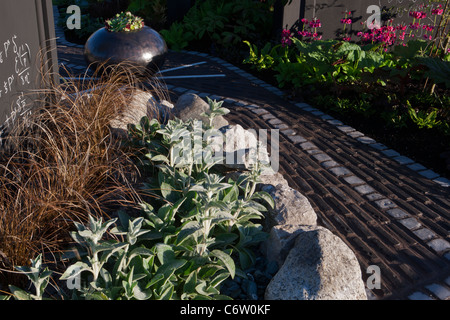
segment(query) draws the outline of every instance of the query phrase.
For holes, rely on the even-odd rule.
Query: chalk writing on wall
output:
[[[27,107],[27,98],[25,93],[31,82],[30,76],[31,66],[31,50],[29,45],[25,42],[21,42],[17,35],[13,34],[9,38],[0,40],[0,67],[7,67],[1,69],[10,71],[6,74],[0,74],[0,100],[6,99],[11,100],[11,112],[4,123],[4,127],[11,126],[18,117],[25,114],[30,111]]]

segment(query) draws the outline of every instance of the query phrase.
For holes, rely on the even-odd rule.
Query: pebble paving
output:
[[[207,63],[175,71],[169,75],[201,75],[222,74],[226,77],[187,79],[163,79],[163,85],[170,93],[173,102],[186,91],[200,96],[224,101],[224,106],[232,110],[226,117],[230,123],[239,124],[248,129],[267,129],[269,134],[273,130],[279,130],[280,170],[291,186],[306,196],[317,213],[320,223],[342,239],[355,253],[361,265],[362,276],[365,281],[371,276],[366,269],[372,265],[379,266],[381,273],[381,288],[366,288],[370,299],[450,300],[450,181],[446,178],[364,134],[304,102],[287,100],[282,91],[219,58],[192,51],[170,52],[162,70],[203,61]],[[74,74],[83,75],[87,67],[83,57],[83,47],[65,41],[63,32],[57,27],[58,58],[62,71],[65,66]]]

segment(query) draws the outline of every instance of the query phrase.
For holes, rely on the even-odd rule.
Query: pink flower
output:
[[[316,18],[314,19],[310,22],[310,27],[313,28],[317,28],[322,26],[320,20]]]
[[[425,23],[422,27],[423,30],[432,31],[434,30],[434,26],[432,25],[425,25]]]
[[[420,24],[417,22],[415,23],[410,23],[409,28],[415,30],[419,29],[420,28]]]
[[[347,19],[341,19],[341,23],[344,24],[352,24],[352,20],[349,18]]]
[[[442,8],[442,4],[439,4],[437,8],[438,9],[434,9],[430,12],[434,15],[442,15],[444,10]]]
[[[425,12],[421,11],[413,11],[409,12],[409,15],[414,18],[417,19],[422,19],[426,18],[427,14]]]
[[[286,45],[290,46],[292,44],[292,40],[291,39],[293,35],[290,30],[284,29],[283,29],[281,37],[281,43],[283,47]]]
[[[308,24],[310,22],[306,19],[304,18],[300,20],[302,21],[301,22],[304,24]]]
[[[312,35],[312,33],[308,31],[299,31],[298,34],[304,37],[311,37]]]

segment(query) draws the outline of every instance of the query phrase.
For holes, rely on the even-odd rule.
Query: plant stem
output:
[[[435,46],[434,51],[435,49],[435,54],[437,54],[439,48],[442,40],[442,36],[441,38],[440,35],[442,32],[441,28],[445,17],[445,25],[443,29],[445,31],[446,28],[449,20],[448,17],[446,19],[447,13],[447,9],[449,6],[450,0],[447,0],[444,7],[443,12],[443,13],[440,20],[439,25],[436,30],[436,33],[435,33],[433,46]],[[431,54],[433,54],[433,49],[432,47]],[[438,43],[436,46],[436,42],[438,39]]]

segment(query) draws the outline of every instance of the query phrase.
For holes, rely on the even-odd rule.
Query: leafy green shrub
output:
[[[402,88],[414,81],[420,81],[426,77],[434,84],[450,88],[449,76],[450,70],[450,62],[437,58],[428,57],[429,49],[426,42],[419,40],[409,41],[407,46],[397,46],[390,52],[380,51],[380,44],[361,46],[357,44],[344,41],[332,40],[324,40],[309,42],[301,41],[294,37],[290,39],[294,45],[280,49],[280,45],[272,47],[269,42],[262,48],[260,54],[255,44],[245,41],[250,50],[249,56],[243,61],[258,70],[271,68],[278,72],[277,79],[280,86],[291,85],[295,87],[311,84],[329,85],[338,84],[353,84],[362,82],[364,74],[372,74],[378,71],[384,71],[384,76],[378,79],[378,83],[385,85],[389,81],[400,84]],[[378,72],[378,76],[383,74]]]
[[[242,42],[247,45],[250,51],[248,57],[244,59],[243,64],[250,64],[255,67],[258,71],[270,69],[284,61],[289,61],[288,52],[288,48],[283,47],[279,44],[274,46],[269,42],[259,51],[256,45],[252,44],[246,40]]]
[[[305,91],[305,95],[312,90],[317,93],[326,90],[334,92],[336,96],[327,100],[317,96],[311,97],[321,106],[342,113],[352,112],[365,117],[378,116],[398,128],[412,126],[420,129],[435,128],[446,134],[449,126],[449,113],[445,102],[448,98],[447,92],[450,87],[450,62],[436,57],[430,57],[430,49],[427,42],[419,40],[409,41],[407,46],[398,46],[387,52],[383,50],[380,44],[367,45],[363,46],[345,41],[325,40],[306,42],[293,37],[291,46],[273,45],[269,42],[260,50],[248,41],[244,42],[249,48],[249,55],[243,62],[258,70],[273,70],[279,87]],[[409,88],[416,86],[425,93],[421,96],[431,97],[432,102],[422,99],[411,99],[415,92]],[[375,107],[380,97],[386,97],[393,102],[381,107]],[[436,86],[440,88],[439,95],[434,93]],[[406,106],[410,101],[411,107]]]
[[[273,0],[264,2],[249,0],[234,0],[230,1],[220,0],[207,0],[205,1],[197,1],[185,16],[180,24],[173,25],[166,31],[161,31],[165,38],[172,39],[179,39],[182,34],[187,36],[186,42],[190,43],[196,41],[203,44],[207,43],[207,49],[212,44],[218,49],[240,47],[244,40],[255,41],[262,38],[266,39],[270,38],[272,15]],[[175,50],[185,47],[184,41],[180,41],[184,44],[182,45],[176,43],[178,42],[169,40],[168,43],[169,47]]]
[[[167,17],[167,9],[166,0],[155,0],[151,1],[141,0],[131,0],[127,9],[129,11],[144,18],[146,24],[154,29],[159,31],[166,25]]]
[[[255,255],[251,248],[265,239],[267,235],[256,221],[262,217],[267,205],[274,207],[273,199],[265,192],[255,192],[261,169],[257,163],[250,172],[243,173],[237,181],[224,181],[224,177],[217,173],[211,173],[215,164],[208,161],[194,163],[193,159],[179,163],[178,147],[189,137],[194,137],[197,124],[192,121],[170,120],[166,126],[144,116],[138,125],[129,125],[130,140],[139,148],[144,148],[144,156],[148,161],[144,165],[156,169],[156,176],[145,186],[155,191],[151,202],[141,202],[141,216],[134,218],[120,211],[117,218],[106,221],[90,216],[88,224],[75,223],[76,230],[70,234],[77,244],[79,258],[72,261],[59,280],[77,284],[72,292],[72,299],[139,299],[229,299],[220,293],[220,284],[228,278],[237,276],[246,277],[243,271],[255,262]],[[31,268],[17,270],[28,271],[27,275],[36,288],[36,294],[32,295],[16,287],[9,287],[16,299],[42,299],[44,290],[51,272],[46,269],[42,271],[39,257],[34,260]],[[211,129],[212,119],[229,111],[221,107],[222,103],[208,99],[211,109],[205,114],[211,121],[200,128],[202,134]],[[207,153],[210,142],[203,143]]]
[[[50,277],[52,273],[46,266],[42,271],[42,256],[40,253],[36,258],[31,260],[31,266],[24,266],[16,267],[16,270],[26,275],[33,285],[35,289],[35,294],[32,294],[24,290],[12,285],[9,286],[11,292],[17,299],[22,300],[42,300],[44,292],[49,282]]]
[[[194,38],[193,33],[189,31],[185,31],[182,25],[177,22],[173,22],[169,29],[164,29],[160,31],[160,32],[167,44],[172,50],[179,51],[187,47]]]
[[[385,58],[385,54],[377,52],[376,46],[367,47],[363,48],[358,45],[347,42],[342,42],[334,40],[328,40],[309,42],[304,42],[292,37],[295,47],[290,48],[278,46],[271,48],[270,43],[266,44],[259,54],[256,46],[246,42],[250,49],[249,57],[244,60],[244,63],[250,64],[258,70],[270,68],[278,72],[277,79],[281,87],[288,85],[299,87],[310,84],[316,84],[353,83],[359,81],[363,73],[373,73],[375,69],[384,67],[388,63]]]
[[[413,108],[409,106],[408,111],[409,114],[411,119],[420,129],[425,128],[432,128],[438,126],[441,122],[440,120],[436,120],[437,116],[437,110],[435,109],[433,110],[429,113],[422,111],[417,111],[413,109]]]
[[[342,98],[330,95],[319,95],[312,98],[315,104],[325,109],[335,111],[342,114],[349,113],[357,114],[366,118],[373,117],[376,111],[372,106],[373,96],[366,94],[361,94],[360,96],[351,98]]]

